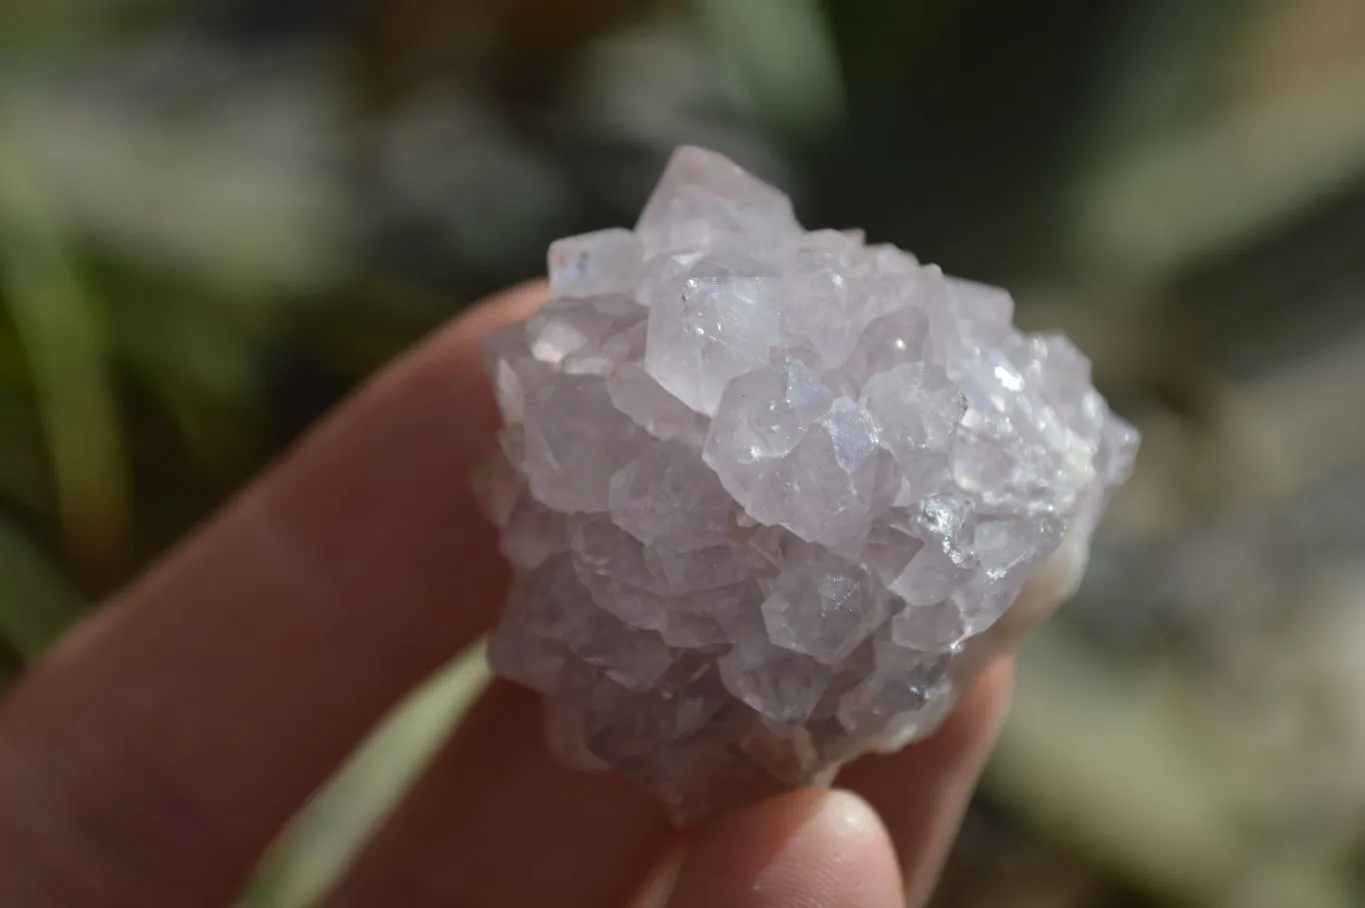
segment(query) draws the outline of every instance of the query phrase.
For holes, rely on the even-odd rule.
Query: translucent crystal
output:
[[[677,442],[666,442],[648,448],[614,474],[609,485],[609,504],[613,522],[648,546],[667,551],[688,551],[724,543],[733,502],[713,472],[703,463],[699,453]]]
[[[685,147],[675,155],[634,230],[611,229],[557,241],[548,254],[554,300],[524,322],[488,336],[485,359],[503,417],[504,489],[489,498],[516,580],[488,653],[497,672],[546,694],[549,746],[572,767],[616,770],[657,793],[680,823],[794,785],[829,783],[841,764],[868,751],[889,751],[929,733],[952,706],[962,679],[964,647],[1008,612],[1030,577],[1060,546],[1086,540],[1133,463],[1139,438],[1092,387],[1088,360],[1060,334],[1023,335],[1012,326],[1013,303],[1006,291],[950,277],[891,246],[868,246],[858,232],[802,231],[785,196],[712,152]]]
[[[775,271],[760,261],[741,255],[704,256],[683,274],[658,286],[647,296],[650,306],[644,363],[648,372],[668,391],[697,412],[712,416],[728,382],[765,364],[778,337],[781,283]]]
[[[615,228],[558,240],[551,245],[548,256],[548,267],[551,289],[557,298],[578,298],[607,294],[630,293],[635,288],[644,259],[643,245],[631,230]]]
[[[796,241],[802,235],[790,201],[783,193],[744,172],[739,166],[712,151],[685,146],[676,152],[640,216],[635,232],[651,254],[703,251],[714,248],[750,245],[756,247]]]
[[[804,362],[795,360],[759,369],[737,378],[728,385],[705,441],[704,457],[731,495],[745,508],[751,504],[754,486],[785,457],[792,452],[810,427],[831,408],[834,398],[818,377]]]
[[[831,555],[825,555],[779,577],[770,596],[761,606],[768,638],[778,646],[791,651],[805,653],[824,665],[839,666],[887,616],[889,595],[864,568]]]

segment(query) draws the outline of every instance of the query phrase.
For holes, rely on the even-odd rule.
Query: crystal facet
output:
[[[953,278],[892,247],[866,245],[857,232],[802,231],[785,196],[711,151],[679,149],[633,230],[613,229],[557,241],[548,254],[554,302],[485,341],[487,365],[502,414],[503,484],[492,512],[517,579],[489,651],[496,671],[546,694],[550,746],[573,767],[616,769],[661,796],[679,823],[690,823],[717,809],[794,785],[828,783],[841,764],[866,752],[891,750],[930,732],[951,707],[972,645],[1017,601],[1031,575],[1060,547],[1086,543],[1110,496],[1130,471],[1139,438],[1092,387],[1088,360],[1060,334],[1023,335],[1012,326],[1013,302],[1003,290]]]

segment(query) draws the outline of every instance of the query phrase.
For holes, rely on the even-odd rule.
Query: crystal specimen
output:
[[[1131,467],[1139,439],[1091,386],[1089,362],[1061,334],[1023,335],[1012,326],[1013,303],[1005,291],[952,278],[892,247],[866,244],[853,233],[802,230],[787,197],[714,153],[687,147],[677,151],[633,231],[613,229],[557,241],[548,253],[554,301],[486,340],[487,361],[505,423],[501,438],[505,477],[492,510],[517,576],[489,654],[496,671],[546,694],[550,744],[573,766],[614,769],[662,796],[678,823],[692,823],[715,809],[791,786],[828,783],[842,764],[868,751],[892,750],[931,731],[993,646],[992,627],[1026,606],[1025,583],[1036,573],[1063,595],[1076,578],[1100,512]]]

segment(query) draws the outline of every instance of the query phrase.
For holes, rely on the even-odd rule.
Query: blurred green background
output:
[[[673,146],[684,141],[715,147],[792,191],[808,225],[860,226],[950,270],[1011,286],[1027,326],[1062,326],[1094,357],[1101,389],[1146,433],[1138,473],[1113,506],[1080,598],[1024,649],[1015,708],[935,904],[947,908],[1109,908],[1178,905],[1230,908],[1335,908],[1365,903],[1365,5],[1356,0],[1042,0],[1026,4],[945,0],[9,0],[0,6],[0,679],[12,678],[66,626],[190,527],[359,380],[479,295],[541,271],[546,244],[559,235],[630,222]],[[410,777],[483,677],[476,657],[455,665],[397,713],[299,819],[265,863],[243,905],[294,908],[309,904]]]

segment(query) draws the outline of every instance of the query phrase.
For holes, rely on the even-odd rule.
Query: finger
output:
[[[499,418],[483,377],[477,339],[491,326],[525,314],[544,294],[534,285],[504,295],[455,322],[370,383],[215,519],[38,666],[0,709],[0,847],[7,869],[0,877],[0,904],[32,904],[14,892],[50,894],[43,903],[79,906],[218,905],[235,890],[275,832],[398,697],[483,630],[495,613],[504,581],[492,531],[479,516],[464,477],[489,447]]]
[[[897,754],[864,758],[851,765],[839,778],[839,784],[857,792],[876,808],[893,838],[905,881],[908,906],[925,905],[938,879],[990,749],[996,738],[1008,704],[1012,675],[1012,659],[999,659],[984,671],[965,700],[933,735]]]
[[[541,698],[512,684],[496,682],[327,901],[326,908],[358,908],[382,903],[422,908],[456,904],[466,908],[512,905],[522,908],[616,905],[636,891],[661,854],[676,840],[656,802],[611,774],[589,774],[566,769],[550,755],[544,737]],[[1008,673],[996,669],[935,736],[899,756],[864,762],[845,775],[877,795],[898,835],[897,848],[885,847],[893,869],[897,850],[909,871],[911,892],[927,892],[932,885],[994,729]],[[895,877],[896,900],[902,899],[900,877]]]
[[[612,773],[588,773],[565,768],[551,756],[545,743],[541,698],[533,692],[496,680],[386,825],[325,904],[328,908],[370,908],[377,905],[402,905],[408,908],[503,908],[594,908],[623,904],[638,890],[674,835],[658,802]]]
[[[904,908],[904,898],[896,856],[886,830],[871,807],[859,797],[843,791],[804,790],[785,794],[713,820],[699,832],[678,873],[668,908]]]

